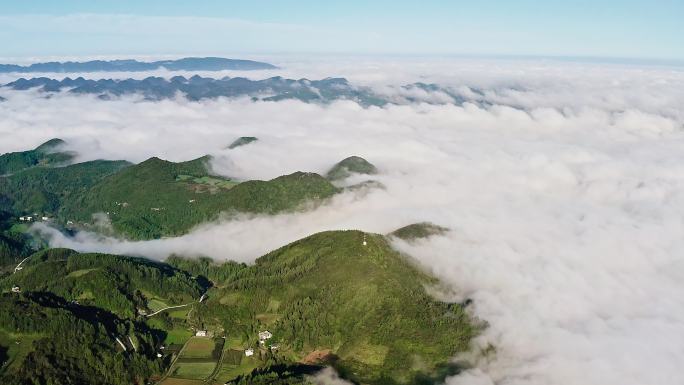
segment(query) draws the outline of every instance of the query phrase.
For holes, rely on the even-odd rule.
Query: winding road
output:
[[[149,317],[148,318],[153,316],[161,312],[171,309],[184,307],[189,306],[195,303],[194,300],[193,302],[181,305],[170,306],[156,311],[155,312],[145,316]],[[205,299],[206,293],[204,293],[197,302],[200,303]]]

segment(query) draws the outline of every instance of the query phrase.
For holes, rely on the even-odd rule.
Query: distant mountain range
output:
[[[463,104],[467,100],[457,92],[435,84],[417,83],[396,87],[391,94],[381,94],[368,87],[352,85],[346,78],[327,78],[319,80],[299,79],[288,79],[278,76],[260,80],[252,80],[240,77],[207,78],[196,75],[189,78],[178,76],[168,79],[160,77],[148,77],[142,80],[130,79],[87,79],[80,77],[74,79],[67,77],[61,80],[44,77],[27,79],[21,78],[3,86],[16,90],[37,89],[42,92],[59,92],[64,91],[75,94],[93,94],[105,100],[124,95],[141,95],[148,100],[159,100],[177,97],[179,94],[192,101],[222,97],[250,97],[254,100],[275,101],[294,99],[309,103],[327,103],[339,100],[352,100],[364,106],[383,106],[387,104],[404,104],[418,102],[433,104]],[[472,94],[483,96],[479,90],[470,89]],[[467,99],[473,103],[485,103],[480,100]]]
[[[52,62],[36,63],[25,66],[12,64],[0,64],[0,73],[9,73],[13,72],[20,73],[52,72],[67,73],[72,72],[76,73],[81,72],[135,72],[156,70],[162,68],[174,71],[209,71],[232,70],[253,70],[276,69],[277,67],[269,63],[247,60],[230,59],[217,57],[189,57],[176,60],[165,60],[149,62],[145,62],[134,60],[97,60],[82,62]]]

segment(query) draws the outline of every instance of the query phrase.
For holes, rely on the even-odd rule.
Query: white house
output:
[[[157,357],[160,358],[163,356],[161,353],[157,353]]]
[[[268,331],[262,331],[258,333],[258,336],[260,341],[264,341],[268,339],[272,338],[272,333],[271,333]]]
[[[49,219],[49,217],[45,216],[43,216],[41,217],[42,221],[48,221]]]
[[[245,350],[245,356],[249,357],[254,355],[254,350],[251,348],[249,348]]]
[[[20,291],[20,287],[18,286],[13,286],[11,290],[14,293],[19,293]]]
[[[195,336],[200,337],[206,337],[207,335],[207,331],[205,330],[200,330],[196,331],[196,332]]]

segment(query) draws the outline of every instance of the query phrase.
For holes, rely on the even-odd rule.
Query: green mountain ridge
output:
[[[271,214],[295,210],[308,202],[319,202],[340,191],[318,174],[298,172],[266,181],[239,181],[214,175],[209,172],[206,165],[210,158],[203,157],[187,162],[175,163],[153,158],[107,177],[77,198],[66,203],[61,214],[63,220],[89,224],[93,214],[102,212],[107,214],[116,233],[135,239],[150,239],[184,234],[198,224],[216,219],[221,215],[228,215],[236,213]]]
[[[31,221],[45,217],[58,227],[74,230],[83,229],[135,240],[144,240],[183,235],[199,224],[242,213],[270,215],[315,207],[339,192],[383,186],[376,182],[363,183],[343,189],[334,186],[331,182],[346,178],[351,173],[375,174],[378,169],[360,157],[350,157],[336,164],[324,178],[318,174],[300,171],[265,181],[253,180],[243,181],[216,175],[210,171],[211,156],[206,156],[183,162],[172,162],[153,157],[138,164],[121,161],[97,160],[57,167],[52,158],[46,160],[35,154],[48,154],[72,159],[73,153],[51,153],[65,143],[59,139],[53,139],[30,151],[3,155],[7,169],[15,172],[0,177],[0,201],[5,212],[13,216],[31,216]],[[237,145],[245,145],[258,139],[251,137],[243,137],[236,140]],[[11,160],[19,156],[32,161],[16,163]],[[9,243],[5,241],[3,247],[9,251]]]
[[[32,150],[8,153],[0,155],[0,175],[4,175],[13,173],[37,166],[50,166],[63,165],[73,160],[75,153],[58,150],[67,143],[61,139],[55,138],[44,143]]]

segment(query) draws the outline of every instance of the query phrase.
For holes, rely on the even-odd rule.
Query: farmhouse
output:
[[[249,357],[254,355],[254,350],[251,348],[249,348],[245,350],[245,356]]]
[[[269,339],[272,338],[272,333],[271,333],[268,331],[262,331],[258,333],[259,339],[260,341],[264,341]]]
[[[21,291],[19,286],[13,286],[11,290],[14,293],[20,293]]]
[[[207,331],[205,330],[197,330],[195,334],[195,336],[200,337],[206,337],[207,335]]]

